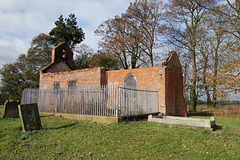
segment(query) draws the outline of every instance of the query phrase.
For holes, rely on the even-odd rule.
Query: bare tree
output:
[[[169,0],[169,3],[165,5],[166,10],[164,18],[165,18],[165,29],[164,31],[168,38],[171,43],[175,45],[186,49],[190,55],[191,59],[191,72],[190,77],[191,75],[190,82],[191,82],[190,95],[191,108],[196,111],[197,99],[197,72],[197,52],[196,48],[198,43],[199,26],[207,10],[197,4],[199,3],[203,6],[211,6],[215,4],[213,0],[194,0],[190,1],[186,0]]]
[[[127,53],[127,44],[130,43],[125,33],[126,32],[126,28],[125,21],[121,18],[118,16],[116,16],[116,17],[112,19],[108,19],[98,26],[98,28],[95,32],[96,35],[102,36],[102,40],[99,43],[99,47],[101,48],[101,52],[109,53],[110,54],[116,54],[121,62],[122,66],[124,69],[128,69],[129,67],[128,61],[127,56],[128,58],[129,53]],[[134,64],[136,63],[135,58],[135,53],[132,53],[131,60],[133,63],[132,67],[135,68]],[[128,48],[130,51],[130,46]]]
[[[210,13],[205,16],[205,20],[204,23],[200,26],[202,29],[200,42],[199,47],[199,51],[201,55],[202,59],[203,70],[202,73],[203,85],[206,92],[208,105],[211,106],[215,107],[216,106],[217,98],[219,97],[218,92],[220,88],[220,87],[225,84],[220,84],[218,80],[219,76],[219,71],[221,70],[221,66],[228,60],[228,56],[229,54],[227,51],[228,47],[233,44],[231,44],[229,35],[224,31],[228,24],[224,23],[226,22],[221,21],[222,17],[218,16],[215,12],[208,12]],[[211,89],[212,95],[212,100],[211,100],[209,92]]]
[[[85,44],[80,44],[82,45],[76,45],[74,49],[75,56],[74,59],[74,69],[81,69],[88,68],[90,67],[91,59],[94,53],[94,50],[92,48]]]
[[[222,97],[227,97],[229,90],[234,89],[234,91],[239,91],[239,80],[240,76],[238,68],[240,68],[240,59],[239,55],[240,47],[240,30],[239,26],[240,20],[240,0],[231,1],[227,0],[225,2],[215,6],[203,6],[202,4],[198,3],[201,7],[210,11],[211,15],[206,17],[207,21],[204,25],[209,27],[206,28],[208,37],[205,38],[203,44],[205,43],[205,46],[203,50],[202,55],[208,53],[210,58],[208,66],[208,73],[204,76],[207,80],[204,84],[205,88],[211,87],[212,95],[212,101],[211,105],[214,107],[216,106],[217,98]]]
[[[136,30],[139,35],[140,32],[141,37],[138,37],[137,41],[138,43],[137,45],[142,52],[142,54],[144,54],[148,57],[149,65],[152,66],[154,65],[153,57],[154,53],[154,48],[160,46],[158,42],[157,43],[161,16],[161,12],[160,8],[162,4],[160,1],[155,0],[149,1],[145,0],[141,0],[130,4],[129,8],[128,9],[124,15],[124,18],[127,20],[129,29],[133,31],[131,37],[135,38],[136,34],[135,33]]]
[[[145,0],[136,0],[134,3],[130,3],[130,5],[125,13],[120,16],[115,16],[115,18],[109,19],[102,23],[95,32],[98,35],[102,36],[102,39],[98,46],[105,52],[116,54],[119,58],[124,68],[126,69],[131,67],[132,68],[140,67],[141,65],[148,66],[154,66],[154,59],[153,61],[154,54],[154,50],[157,45],[157,36],[159,27],[160,13],[160,1],[156,0],[149,1]],[[130,59],[131,64],[128,64],[128,59]]]

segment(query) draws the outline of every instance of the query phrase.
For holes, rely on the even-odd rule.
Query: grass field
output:
[[[213,116],[217,117],[226,118],[230,118],[235,119],[240,121],[240,106],[239,104],[237,105],[219,105],[215,108],[208,108],[207,105],[198,105],[197,108],[197,114],[202,113],[204,116],[204,113],[206,113]]]
[[[43,129],[39,131],[34,131],[22,134],[21,129],[21,123],[19,118],[15,119],[8,118],[4,119],[0,118],[0,154],[0,159],[72,159],[185,159],[220,159],[240,159],[240,121],[230,119],[216,118],[217,125],[224,126],[224,129],[218,133],[211,132],[204,130],[196,130],[191,128],[171,127],[164,125],[143,121],[138,122],[134,121],[116,124],[104,124],[87,121],[76,121],[48,116],[42,116],[41,118]],[[3,106],[0,106],[0,117],[3,115]]]

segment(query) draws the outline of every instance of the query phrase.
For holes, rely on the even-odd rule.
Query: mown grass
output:
[[[217,124],[226,127],[219,133],[214,133],[204,130],[196,130],[191,128],[171,127],[164,125],[143,121],[138,122],[134,121],[116,124],[104,124],[87,121],[76,121],[48,116],[42,116],[41,118],[43,129],[39,131],[34,131],[22,134],[20,119],[0,118],[0,159],[240,159],[240,121],[230,119],[216,118]],[[0,106],[0,117],[2,117],[3,111],[3,106]]]

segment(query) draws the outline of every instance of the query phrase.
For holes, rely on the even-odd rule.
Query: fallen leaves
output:
[[[232,147],[232,145],[229,145],[225,144],[224,147]]]

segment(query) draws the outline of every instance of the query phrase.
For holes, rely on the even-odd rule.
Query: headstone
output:
[[[37,104],[35,103],[33,104],[26,104],[20,105],[18,106],[19,110],[19,113],[22,125],[23,132],[35,130],[40,130],[42,127],[40,119],[40,117]]]
[[[9,101],[7,100],[4,104],[4,113],[3,118],[19,118],[19,116],[18,105],[20,104],[19,101]]]

